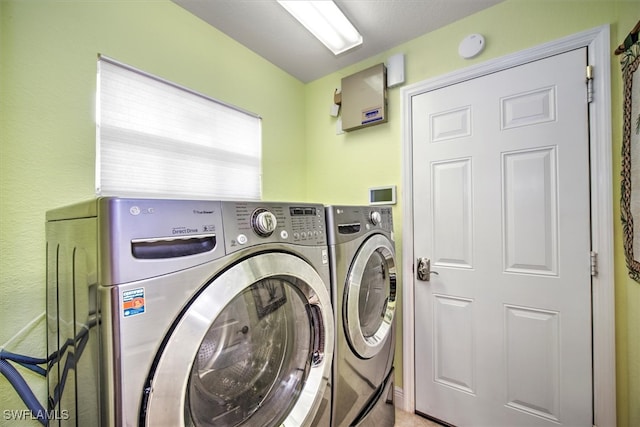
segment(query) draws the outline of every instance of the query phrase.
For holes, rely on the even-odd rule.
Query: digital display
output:
[[[376,190],[372,191],[372,195],[371,200],[373,202],[381,202],[390,201],[392,198],[392,190],[389,188],[385,189]]]
[[[290,210],[290,215],[293,216],[315,216],[317,212],[315,207],[291,207]]]
[[[396,204],[396,186],[389,186],[385,187],[369,188],[369,202],[371,205],[382,204]]]

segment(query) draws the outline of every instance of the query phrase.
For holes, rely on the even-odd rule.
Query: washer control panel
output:
[[[326,228],[324,210],[323,205],[267,202],[222,202],[223,221],[225,230],[225,243],[228,251],[239,250],[247,246],[278,242],[311,246],[326,245]]]

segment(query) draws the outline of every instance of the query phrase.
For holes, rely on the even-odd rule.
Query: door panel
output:
[[[415,280],[416,410],[458,426],[473,425],[484,426],[554,425],[591,426],[592,420],[590,226],[588,118],[585,81],[586,49],[580,49],[412,97],[412,123],[415,255],[430,259],[433,273],[429,282]]]
[[[434,316],[437,321],[434,332],[435,382],[469,393],[475,393],[475,380],[474,347],[472,330],[473,314],[473,300],[442,295],[434,295]]]
[[[505,272],[557,275],[557,182],[556,147],[546,147],[539,149],[527,150],[503,154],[503,205],[502,209],[504,221],[503,225],[505,265]]]
[[[436,163],[432,164],[433,202],[433,218],[432,222],[433,248],[433,259],[436,264],[454,267],[471,268],[473,264],[473,241],[473,229],[471,183],[471,159],[456,160]]]
[[[535,309],[512,306],[505,306],[506,345],[507,395],[507,405],[513,408],[558,422],[560,421],[559,412],[560,386],[557,374],[560,366],[559,325],[559,313]],[[537,381],[530,381],[531,377],[535,377]],[[526,371],[521,368],[527,366]]]

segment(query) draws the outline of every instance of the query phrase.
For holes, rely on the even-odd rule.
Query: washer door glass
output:
[[[374,235],[362,245],[354,259],[345,289],[345,302],[347,333],[348,338],[351,345],[360,357],[369,358],[377,354],[389,335],[395,312],[396,296],[396,269],[393,249],[388,239],[381,235]]]
[[[311,323],[307,309],[307,300],[289,278],[267,278],[251,285],[234,298],[223,310],[209,329],[200,348],[190,376],[185,417],[188,425],[203,426],[240,426],[250,418],[252,426],[280,425],[296,402],[308,375],[313,348]]]
[[[322,401],[331,370],[334,341],[333,317],[328,286],[311,266],[296,256],[282,253],[266,253],[245,259],[214,278],[192,301],[174,325],[158,354],[144,392],[140,424],[151,426],[190,426],[297,427],[310,425]]]

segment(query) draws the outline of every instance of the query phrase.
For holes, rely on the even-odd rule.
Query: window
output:
[[[259,200],[261,196],[261,119],[255,115],[101,56],[98,62],[96,189],[97,195],[114,196],[194,198]]]

